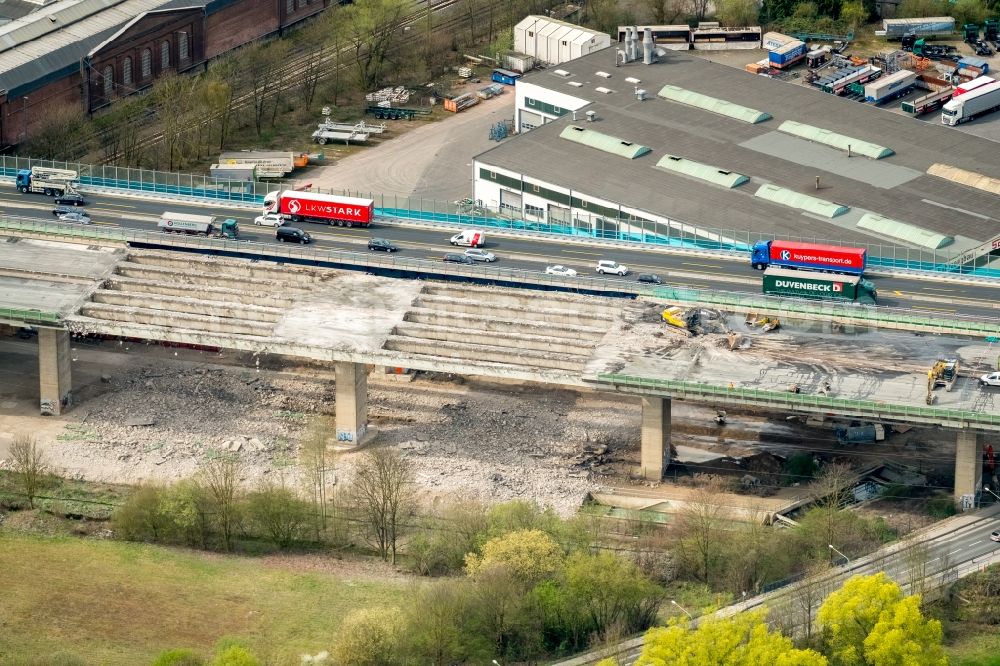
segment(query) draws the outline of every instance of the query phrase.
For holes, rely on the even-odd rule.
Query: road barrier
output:
[[[370,198],[374,200],[377,216],[418,221],[429,221],[461,227],[478,227],[502,230],[528,231],[563,236],[583,237],[665,247],[744,253],[758,241],[777,240],[772,233],[697,226],[661,215],[619,207],[617,216],[574,213],[564,222],[555,222],[502,207],[492,202],[446,202],[416,197],[403,197],[358,191],[313,189],[318,192]],[[12,156],[0,156],[0,177],[13,179],[17,170],[38,166],[77,170],[82,188],[140,193],[157,196],[186,198],[192,203],[236,203],[261,205],[267,192],[296,185],[288,182],[253,182],[217,180],[207,176],[122,167],[42,160]],[[869,265],[873,268],[1000,279],[1000,270],[984,268],[988,255],[968,264],[955,265],[963,253],[925,250],[884,243],[863,243],[869,254]],[[788,237],[781,240],[840,245],[842,241],[815,237]]]
[[[0,321],[6,321],[19,323],[43,325],[61,325],[61,320],[60,315],[35,309],[26,309],[0,308]]]
[[[955,314],[945,318],[917,315],[909,310],[879,306],[867,306],[839,301],[821,301],[693,288],[649,285],[608,277],[567,277],[550,275],[537,271],[493,267],[480,264],[466,265],[402,257],[397,255],[330,250],[298,245],[263,243],[110,227],[73,224],[42,219],[0,216],[0,228],[32,235],[91,239],[151,248],[166,248],[214,255],[271,260],[302,265],[321,266],[380,272],[387,275],[430,276],[525,288],[551,289],[607,296],[643,296],[682,304],[699,305],[794,319],[828,319],[855,325],[950,334],[985,336],[1000,336],[999,318]]]

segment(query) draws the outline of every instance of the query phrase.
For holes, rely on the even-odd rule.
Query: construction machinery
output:
[[[926,403],[929,405],[934,404],[936,397],[933,392],[936,388],[943,386],[949,393],[953,388],[959,375],[959,361],[956,359],[939,359],[928,372],[928,381]]]

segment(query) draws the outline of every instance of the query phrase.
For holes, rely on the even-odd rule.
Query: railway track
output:
[[[273,73],[273,77],[280,81],[277,93],[283,93],[299,85],[295,77],[306,66],[319,68],[318,82],[325,81],[339,72],[349,69],[350,63],[343,63],[333,67],[327,67],[333,61],[350,51],[350,47],[344,47],[338,52],[331,51],[323,55],[318,62],[314,62],[315,52],[302,48]],[[400,20],[400,29],[416,27],[431,15],[445,13],[462,5],[465,0],[441,0],[430,4],[418,1],[414,3],[414,10]],[[433,25],[432,31],[436,33],[451,33],[469,20],[468,16],[456,16],[447,17],[441,22]],[[158,131],[139,138],[135,149],[139,151],[147,150],[161,143],[164,139],[164,133]],[[254,100],[253,91],[241,93],[234,98],[230,111],[238,111],[251,105]],[[218,120],[222,114],[216,114],[203,119],[188,129],[187,133],[195,132]],[[98,160],[97,164],[113,164],[124,156],[120,151]],[[143,120],[154,120],[158,110],[154,108]],[[473,20],[487,13],[488,9],[483,8],[474,15]]]

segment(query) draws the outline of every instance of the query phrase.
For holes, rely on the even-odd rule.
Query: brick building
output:
[[[0,17],[9,19],[0,26],[0,149],[15,145],[31,135],[32,126],[44,119],[46,111],[65,106],[77,106],[89,114],[116,99],[149,87],[159,77],[170,72],[184,72],[205,66],[211,59],[262,37],[274,35],[328,7],[332,0],[210,0],[200,3],[194,0],[59,0],[27,13],[24,0],[6,0],[0,7]]]

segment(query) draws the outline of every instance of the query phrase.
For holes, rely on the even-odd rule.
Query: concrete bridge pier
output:
[[[71,405],[72,374],[71,365],[70,332],[63,330],[38,328],[39,373],[40,385],[40,411],[43,416],[59,415]]]
[[[955,468],[955,487],[954,494],[957,502],[963,502],[963,497],[969,496],[974,497],[982,488],[983,449],[982,441],[976,432],[964,431],[959,431],[957,437]]]
[[[657,481],[661,480],[669,464],[671,456],[670,430],[671,424],[671,399],[667,398],[647,397],[642,397],[640,472],[645,479]]]
[[[336,438],[339,445],[359,446],[367,430],[367,365],[350,362],[336,362],[335,367],[336,401],[335,419],[336,427]]]

